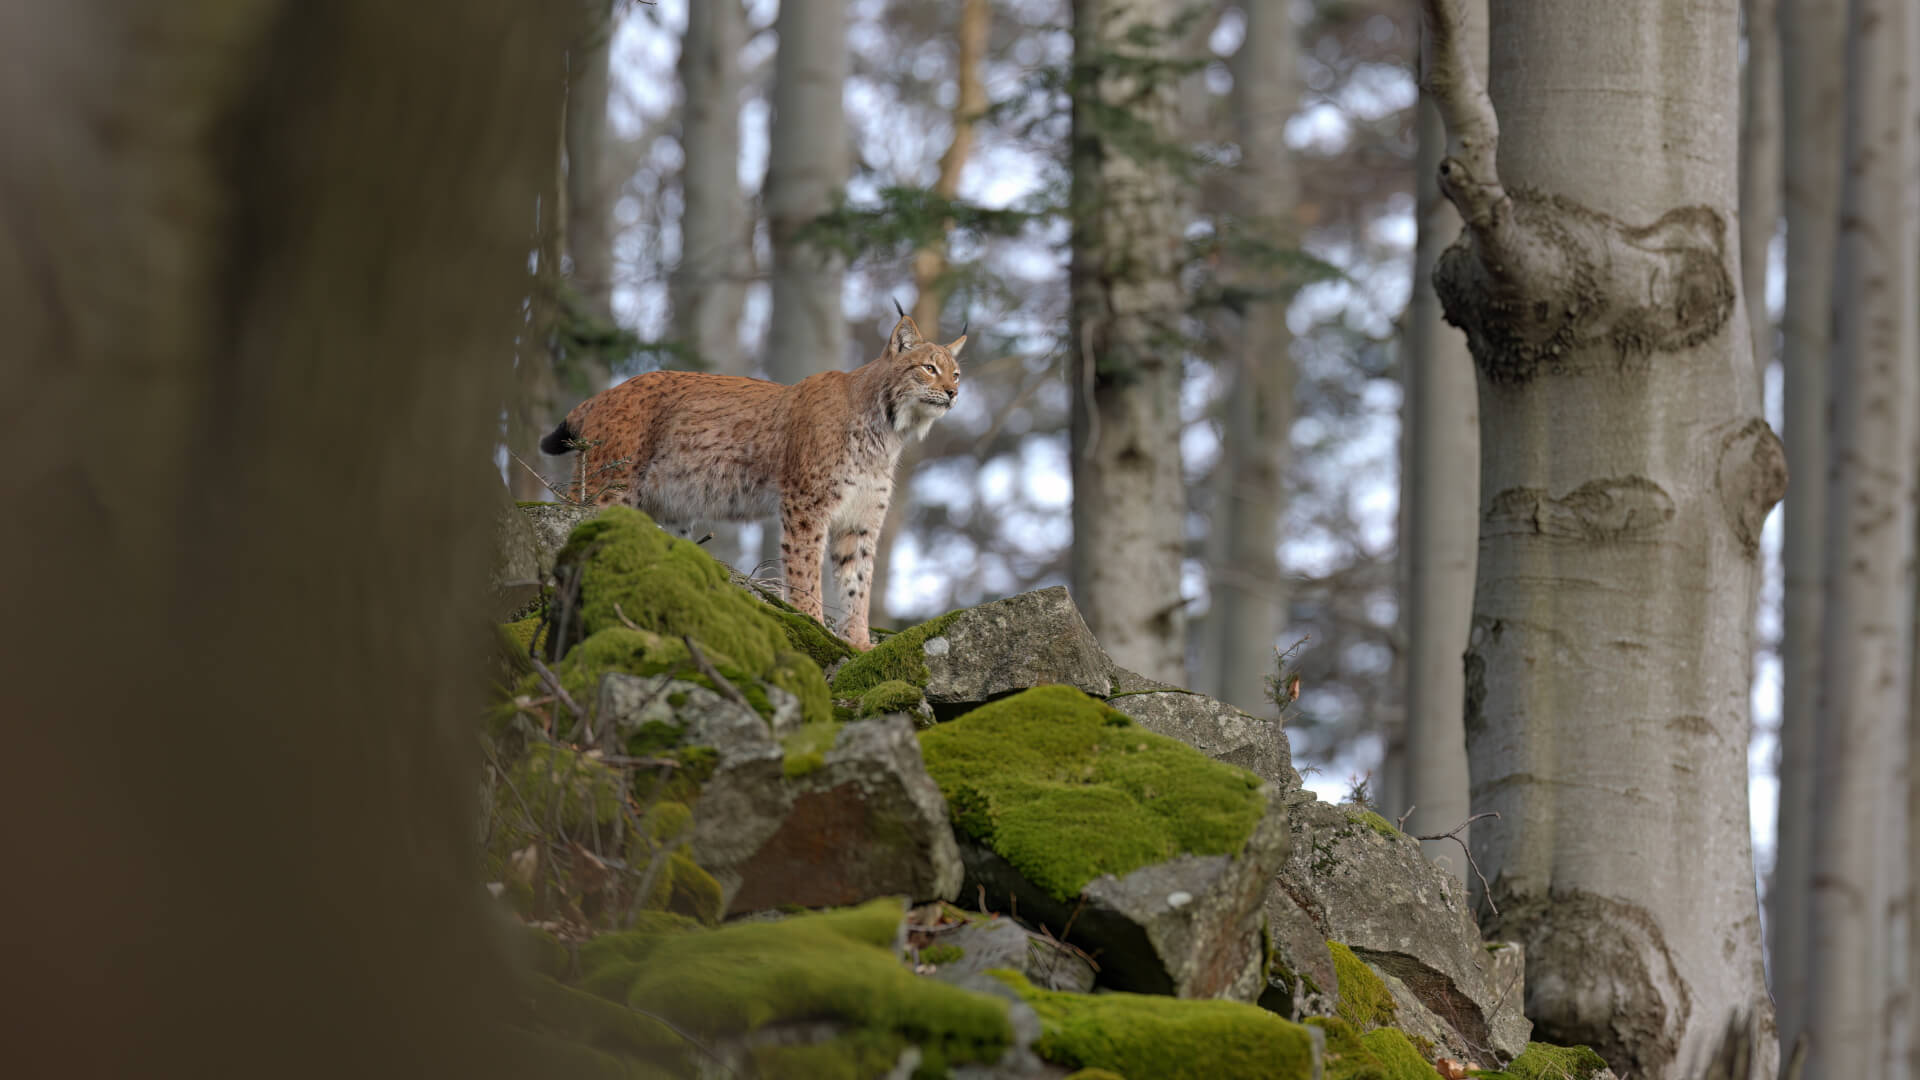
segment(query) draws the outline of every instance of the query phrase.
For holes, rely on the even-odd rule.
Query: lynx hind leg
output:
[[[830,551],[839,597],[844,606],[843,637],[859,651],[871,649],[869,618],[874,561],[884,511],[833,535]]]
[[[819,512],[808,512],[792,500],[783,500],[781,511],[781,550],[789,603],[811,618],[824,623],[823,600],[821,585],[822,567],[826,538],[826,521]]]

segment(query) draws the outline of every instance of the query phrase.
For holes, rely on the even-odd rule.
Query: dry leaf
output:
[[[1467,1075],[1467,1066],[1463,1063],[1452,1058],[1442,1057],[1435,1062],[1435,1066],[1439,1075],[1450,1080],[1463,1080]]]

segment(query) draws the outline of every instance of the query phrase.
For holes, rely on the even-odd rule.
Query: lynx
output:
[[[823,622],[822,559],[830,550],[846,606],[842,635],[858,650],[870,649],[869,607],[874,553],[892,492],[895,468],[906,437],[921,437],[951,406],[958,392],[958,356],[968,339],[965,334],[945,346],[925,341],[913,320],[902,313],[881,356],[855,370],[818,373],[790,386],[748,377],[669,371],[642,374],[580,403],[540,445],[551,456],[582,450],[586,475],[615,474],[619,482],[594,498],[601,505],[624,502],[666,523],[696,519],[747,520],[777,513],[783,526],[781,548],[790,602]]]

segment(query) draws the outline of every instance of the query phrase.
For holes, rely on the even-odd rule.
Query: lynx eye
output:
[[[921,367],[925,370],[938,375],[938,370],[936,366],[932,364],[922,364]]]

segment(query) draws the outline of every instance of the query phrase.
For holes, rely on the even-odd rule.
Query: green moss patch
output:
[[[1146,731],[1123,714],[1069,686],[1043,686],[997,701],[918,735],[927,769],[946,797],[956,827],[993,849],[1029,880],[1058,899],[1070,899],[1101,873],[1121,874],[1183,854],[1232,855],[1241,850],[1266,811],[1257,776],[1215,761],[1181,742]]]
[[[919,951],[920,962],[938,966],[957,962],[965,957],[965,949],[959,946],[949,944],[933,945]]]
[[[811,773],[824,766],[824,755],[831,750],[843,725],[836,720],[823,723],[807,725],[780,740],[784,756],[783,771],[787,777],[800,777]]]
[[[1350,806],[1343,808],[1348,821],[1357,825],[1362,825],[1388,839],[1399,839],[1406,836],[1390,822],[1377,812],[1360,807]]]
[[[1596,1052],[1585,1046],[1561,1047],[1533,1041],[1520,1056],[1501,1071],[1473,1071],[1470,1075],[1496,1080],[1585,1080],[1608,1066]]]
[[[891,680],[879,684],[865,692],[860,698],[857,715],[861,718],[890,713],[912,711],[924,701],[924,695],[920,687],[903,680]]]
[[[1423,1058],[1404,1033],[1392,1028],[1382,1028],[1359,1035],[1348,1022],[1335,1017],[1313,1017],[1306,1022],[1322,1029],[1326,1037],[1325,1080],[1426,1080],[1436,1075],[1434,1066]]]
[[[930,638],[939,636],[961,612],[952,612],[887,637],[869,651],[853,658],[837,674],[832,683],[833,697],[841,699],[858,698],[883,683],[894,681],[906,682],[924,688],[931,675],[925,663],[924,643]]]
[[[1376,973],[1345,944],[1329,940],[1328,945],[1332,955],[1338,982],[1339,1003],[1336,1009],[1338,1017],[1361,1031],[1392,1025],[1397,1013],[1397,1006],[1385,984]]]
[[[1035,1049],[1044,1059],[1071,1069],[1101,1069],[1124,1076],[1165,1080],[1306,1080],[1313,1072],[1311,1037],[1304,1028],[1256,1006],[1221,1000],[1185,1000],[1127,993],[1081,994],[1036,989],[1017,973],[1002,970],[990,973],[1015,989],[1039,1014],[1043,1028]]]
[[[1005,1002],[911,974],[894,953],[904,906],[897,900],[878,900],[857,908],[768,922],[741,923],[692,934],[633,932],[603,935],[580,946],[586,989],[666,1019],[687,1030],[710,1037],[745,1033],[786,1021],[837,1020],[866,1035],[869,1048],[893,1038],[909,1039],[933,1057],[952,1064],[993,1060],[1012,1042]]]

